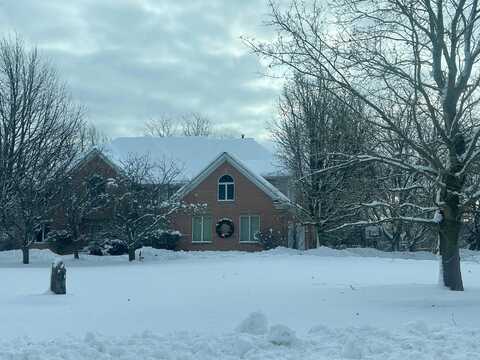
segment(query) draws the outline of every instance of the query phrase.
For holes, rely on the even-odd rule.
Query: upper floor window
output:
[[[233,178],[229,175],[224,175],[219,179],[218,186],[218,200],[221,201],[230,201],[234,200],[234,192],[235,194],[234,187],[235,187]]]

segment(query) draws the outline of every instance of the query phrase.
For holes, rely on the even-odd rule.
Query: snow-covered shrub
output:
[[[96,244],[91,245],[88,250],[90,255],[99,256],[103,256],[104,254],[102,246],[98,243],[94,243]]]
[[[128,252],[128,245],[125,241],[117,239],[107,241],[106,247],[106,250],[109,255],[120,255],[127,254]]]
[[[143,246],[148,246],[152,247],[156,249],[160,249],[175,250],[179,241],[181,237],[181,233],[179,231],[169,230],[156,230],[158,231],[153,231],[146,234],[142,240]]]
[[[48,233],[46,240],[49,244],[50,248],[56,253],[63,254],[67,252],[72,249],[74,242],[73,236],[71,232],[67,230],[53,230]]]
[[[128,245],[125,241],[118,239],[110,239],[103,241],[94,243],[89,247],[89,251],[90,255],[102,256],[106,255],[110,255],[114,256],[123,255],[128,253]]]
[[[281,239],[281,235],[279,231],[274,231],[273,229],[269,229],[269,230],[259,232],[255,235],[255,239],[261,243],[263,245],[264,249],[269,250],[277,247],[282,245]]]
[[[18,249],[20,246],[20,242],[16,239],[14,237],[10,236],[6,233],[2,233],[0,230],[0,251],[4,251]]]

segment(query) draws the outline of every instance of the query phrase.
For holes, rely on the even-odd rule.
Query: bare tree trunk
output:
[[[23,264],[29,264],[29,247],[27,246],[23,246],[22,248],[22,252]]]
[[[445,190],[442,194],[444,206],[443,207],[443,218],[439,226],[439,248],[441,259],[444,285],[452,290],[460,291],[464,290],[462,280],[458,242],[460,230],[460,222],[461,212],[459,206],[459,199],[457,192],[461,189],[461,185],[454,175],[444,177],[444,182],[448,191]]]
[[[135,260],[135,247],[133,246],[129,246],[128,250],[128,254],[129,260],[130,262]]]
[[[392,240],[391,249],[392,252],[395,252],[400,250],[400,236],[397,234],[395,234]]]
[[[444,285],[452,290],[460,291],[464,291],[460,265],[460,257],[459,253],[458,240],[460,228],[460,224],[458,218],[458,205],[451,201],[449,201],[444,212],[444,219],[440,225],[438,237],[439,235],[440,252],[442,265],[443,279]]]
[[[326,246],[324,241],[323,238],[323,232],[321,228],[320,229],[320,225],[316,224],[315,227],[316,227],[317,237],[317,248],[324,246]]]

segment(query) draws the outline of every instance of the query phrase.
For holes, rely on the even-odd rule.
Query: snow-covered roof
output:
[[[209,163],[189,182],[185,185],[177,192],[177,196],[183,197],[195,188],[216,169],[225,162],[228,162],[247,178],[251,181],[274,201],[283,204],[290,204],[290,200],[280,191],[263,177],[257,174],[250,169],[237,158],[228,152],[223,152]]]
[[[208,164],[222,153],[227,152],[243,163],[251,172],[261,176],[281,175],[280,167],[271,152],[251,138],[225,139],[219,139],[199,136],[195,137],[123,137],[115,139],[105,147],[104,152],[113,162],[120,163],[131,155],[148,155],[152,161],[170,160],[175,161],[182,171],[182,178],[177,181],[189,181],[199,174]]]

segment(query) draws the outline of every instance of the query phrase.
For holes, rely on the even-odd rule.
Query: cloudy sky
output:
[[[86,107],[88,119],[111,137],[141,135],[144,121],[161,114],[174,115],[195,111],[207,115],[218,128],[232,128],[236,132],[259,138],[266,136],[265,123],[275,117],[275,107],[281,83],[262,77],[263,70],[258,59],[241,43],[240,35],[253,35],[264,39],[272,34],[261,24],[269,17],[265,0],[51,0],[0,0],[0,31],[4,34],[18,33],[28,45],[36,45],[51,61],[68,84],[74,98]]]

